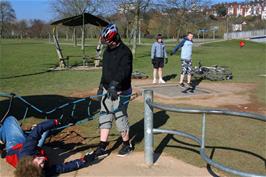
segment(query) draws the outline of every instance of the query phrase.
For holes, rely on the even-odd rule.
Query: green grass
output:
[[[242,48],[239,48],[238,41],[237,40],[233,41],[229,41],[221,42],[206,44],[200,47],[193,47],[193,65],[198,65],[199,60],[204,65],[210,66],[213,65],[228,66],[232,71],[234,75],[234,82],[255,82],[265,80],[264,78],[258,77],[258,75],[266,73],[266,44],[259,44],[252,42],[246,42],[246,46]],[[137,56],[133,66],[137,69],[141,69],[151,75],[152,74],[150,70],[153,67],[149,64],[147,68],[147,62],[150,62],[150,47],[141,47],[137,49]],[[169,63],[165,67],[165,73],[167,74],[176,73],[180,66],[179,57],[179,53],[173,56],[169,56]],[[172,47],[167,47],[168,53],[172,50]]]
[[[231,40],[233,41],[228,41],[205,44],[199,47],[193,47],[193,66],[197,66],[200,61],[204,66],[210,66],[214,65],[227,66],[232,71],[234,79],[226,82],[236,82],[253,83],[257,83],[258,87],[254,95],[255,95],[260,102],[266,104],[266,78],[258,75],[266,74],[266,44],[262,44],[246,41],[246,46],[242,48],[239,47],[239,40]],[[134,70],[140,70],[146,73],[151,77],[152,75],[152,65],[148,63],[150,63],[150,47],[146,47],[142,46],[137,49],[137,56],[134,63]],[[180,51],[175,56],[169,56],[169,61],[167,65],[165,65],[164,71],[165,75],[169,75],[180,72]],[[167,47],[168,54],[174,47]]]
[[[1,48],[0,72],[1,82],[0,87],[3,92],[15,92],[22,95],[37,94],[47,94],[52,93],[65,95],[77,90],[84,90],[95,87],[98,83],[100,75],[100,71],[92,71],[88,72],[84,71],[74,71],[52,72],[48,72],[49,68],[58,64],[58,61],[54,46],[50,44],[33,40],[30,42],[23,43],[15,41],[10,40],[6,41],[2,41]],[[67,46],[63,46],[64,55],[82,55],[80,47]],[[71,64],[82,63],[82,58],[71,58]],[[93,48],[88,48],[88,52],[92,52]]]
[[[89,90],[97,87],[100,79],[101,71],[72,71],[48,72],[49,68],[57,65],[58,61],[54,45],[48,44],[46,40],[1,40],[0,78],[0,92],[13,92],[23,96],[30,95],[36,96],[53,95],[58,95],[66,97],[72,93]],[[213,159],[217,161],[234,168],[257,173],[266,174],[264,161],[248,153],[241,153],[241,150],[250,151],[265,159],[266,155],[266,144],[265,140],[266,132],[266,128],[265,123],[253,120],[236,118],[221,116],[211,116],[207,115],[207,137],[206,146],[216,147]],[[239,48],[239,41],[235,40],[216,43],[206,44],[200,47],[193,47],[193,65],[197,65],[200,60],[205,65],[217,65],[227,66],[233,71],[234,80],[225,82],[237,82],[254,83],[258,85],[254,94],[261,103],[266,105],[266,95],[265,90],[266,86],[265,77],[260,77],[257,75],[266,74],[266,44],[259,44],[247,41],[245,48]],[[155,121],[157,126],[163,128],[180,130],[200,136],[200,130],[201,124],[199,115],[181,114],[167,113],[156,110]],[[164,147],[163,151],[177,158],[197,166],[205,167],[206,165],[200,158],[196,144],[186,139],[175,137],[178,141],[172,139],[168,141],[168,146]],[[132,132],[135,136],[136,148],[137,151],[143,151],[143,103],[135,101],[130,104],[129,109],[130,123],[132,126]],[[151,76],[152,72],[152,68],[150,58],[150,46],[142,46],[137,48],[137,56],[134,62],[134,70],[142,71]],[[78,127],[89,137],[90,141],[87,143],[94,143],[98,142],[97,119]],[[169,62],[164,68],[165,75],[179,73],[180,68],[179,55],[169,56]],[[64,55],[81,55],[80,47],[75,47],[68,45],[62,45]],[[154,147],[160,151],[160,144],[166,135],[156,135],[155,140]],[[117,131],[113,127],[111,134],[110,140],[115,140],[118,136]],[[88,55],[94,55],[95,51],[95,47],[87,47],[86,51]],[[79,58],[70,58],[71,65],[83,61]],[[207,148],[207,154],[211,153],[212,148]],[[166,47],[169,52],[173,47]],[[236,150],[230,150],[227,148],[235,148]]]

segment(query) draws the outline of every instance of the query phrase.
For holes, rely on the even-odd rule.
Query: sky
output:
[[[50,2],[53,0],[9,0],[12,6],[15,11],[17,19],[18,20],[27,19],[25,20],[34,19],[39,19],[43,20],[47,22],[53,19],[54,15],[54,14],[51,9]]]
[[[48,22],[52,20],[54,16],[54,14],[51,9],[50,2],[54,0],[9,0],[12,6],[15,11],[17,19],[18,20],[27,19],[25,20],[34,19],[40,19],[45,21]],[[238,1],[236,2],[241,2],[244,0],[212,0],[213,3],[229,2],[233,2]]]

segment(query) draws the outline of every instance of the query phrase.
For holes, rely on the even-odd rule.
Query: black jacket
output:
[[[130,88],[131,86],[132,63],[133,58],[130,50],[125,44],[121,42],[119,46],[113,49],[108,48],[104,51],[103,56],[103,63],[102,72],[101,83],[106,90],[109,88],[111,82],[113,81],[118,82],[117,89],[117,91],[124,91]]]

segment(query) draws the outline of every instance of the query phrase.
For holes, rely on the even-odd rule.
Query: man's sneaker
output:
[[[159,79],[159,83],[165,83],[165,81],[163,79]]]
[[[128,153],[129,155],[131,151],[132,153],[133,149],[133,148],[131,144],[127,145],[125,145],[123,144],[121,149],[119,151],[117,156],[122,157],[124,157],[128,155]]]
[[[185,87],[185,84],[183,83],[179,83],[180,88],[181,87]]]
[[[153,81],[153,84],[156,84],[157,82],[157,80],[155,78]]]
[[[100,146],[98,146],[96,150],[91,152],[92,153],[88,153],[91,155],[92,159],[97,160],[99,160],[104,158],[108,156],[109,155],[107,149]]]

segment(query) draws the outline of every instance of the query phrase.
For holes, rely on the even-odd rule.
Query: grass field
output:
[[[97,87],[101,75],[101,71],[71,71],[49,72],[48,69],[54,66],[58,63],[57,56],[53,45],[44,40],[1,40],[0,78],[0,92],[13,92],[23,96],[33,96],[44,99],[46,95],[59,96],[65,98],[70,94],[93,89]],[[208,116],[207,123],[208,130],[207,135],[208,154],[215,146],[214,160],[218,161],[226,165],[246,171],[266,174],[265,166],[266,150],[266,128],[265,124],[257,121],[251,120],[219,116]],[[228,66],[232,71],[234,76],[233,80],[228,82],[238,82],[253,83],[257,84],[257,89],[253,91],[254,96],[261,104],[266,106],[266,82],[265,77],[258,76],[266,73],[266,45],[247,41],[245,48],[239,48],[239,40],[228,41],[207,44],[193,48],[193,65],[197,65],[200,60],[205,65],[217,65]],[[156,135],[155,142],[156,152],[162,151],[172,155],[177,158],[198,166],[207,166],[200,158],[197,147],[190,141],[177,137],[174,139],[169,140],[169,136],[161,135]],[[200,116],[168,113],[159,110],[155,115],[155,126],[165,128],[182,130],[199,136],[201,127]],[[143,103],[135,101],[130,104],[129,108],[130,122],[132,126],[132,133],[135,137],[136,148],[139,152],[143,150]],[[150,46],[146,46],[137,47],[137,55],[134,61],[134,70],[142,71],[151,76],[152,67],[150,63]],[[180,71],[179,54],[174,56],[169,56],[169,62],[165,67],[165,75],[171,74],[175,74]],[[98,125],[97,120],[93,120],[86,124],[79,126],[83,132],[91,137],[97,137],[98,133],[97,129]],[[63,45],[63,52],[67,55],[81,55],[81,51],[79,47],[75,47],[68,45]],[[95,55],[95,47],[86,47],[87,55]],[[79,58],[70,59],[71,64],[81,63],[83,61]],[[116,139],[118,135],[115,129],[113,129],[111,139],[112,140]],[[91,143],[97,142],[99,138],[94,138]],[[163,142],[169,141],[167,147]],[[253,153],[243,152],[242,150],[248,151]],[[166,49],[170,51],[172,47]]]

